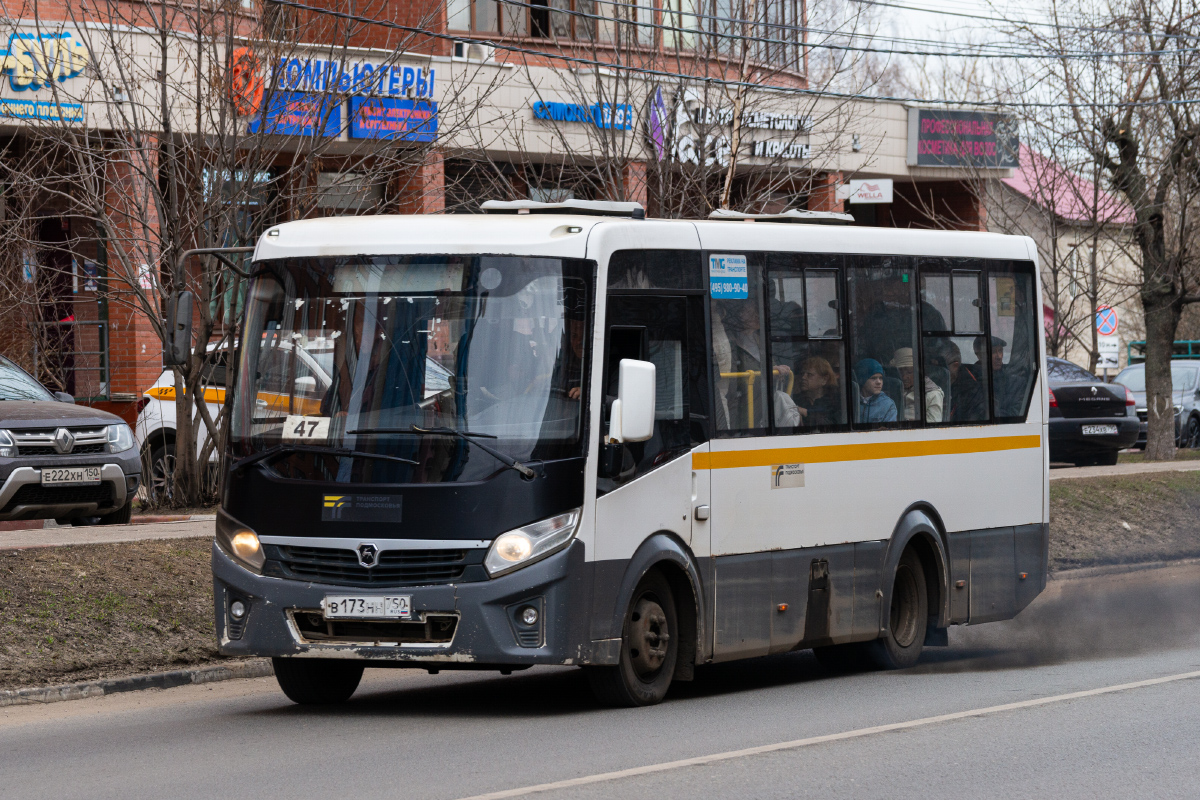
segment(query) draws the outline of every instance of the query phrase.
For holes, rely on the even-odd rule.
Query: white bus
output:
[[[633,204],[488,203],[483,215],[334,218],[282,224],[267,231],[257,248],[236,374],[225,488],[213,552],[216,624],[222,654],[272,656],[282,691],[301,704],[349,699],[366,667],[515,670],[539,664],[583,666],[601,700],[622,706],[658,703],[673,680],[690,680],[697,665],[809,648],[826,664],[914,665],[923,647],[946,645],[949,626],[1012,618],[1046,586],[1048,541],[1047,404],[1036,254],[1030,239],[1003,235],[848,227],[840,214],[694,220],[649,220]],[[328,383],[308,380],[295,354],[314,342],[334,344]]]

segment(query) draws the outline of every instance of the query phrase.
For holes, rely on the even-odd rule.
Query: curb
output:
[[[1163,569],[1174,567],[1184,567],[1200,565],[1200,558],[1186,558],[1169,561],[1158,561],[1123,564],[1104,565],[1095,567],[1077,568],[1061,570],[1050,573],[1049,580],[1070,580],[1129,573],[1148,570]]]
[[[270,659],[261,659],[226,665],[218,665],[193,669],[164,672],[49,687],[8,690],[0,691],[0,708],[24,705],[33,705],[84,699],[126,692],[154,689],[165,689],[230,680],[264,677],[274,674]]]

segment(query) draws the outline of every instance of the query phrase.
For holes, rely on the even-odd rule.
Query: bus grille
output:
[[[421,550],[384,550],[379,553],[377,565],[370,568],[362,567],[356,551],[348,549],[277,545],[266,547],[267,562],[263,573],[294,579],[339,585],[368,586],[394,586],[422,583],[450,582],[461,579],[469,566],[482,561],[483,550],[451,549]]]

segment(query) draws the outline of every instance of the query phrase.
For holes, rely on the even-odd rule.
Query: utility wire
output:
[[[592,68],[607,69],[686,83],[704,83],[820,98],[940,105],[991,109],[1006,108],[1136,108],[1200,104],[1200,98],[1127,102],[1123,101],[1063,103],[1035,102],[976,101],[890,96],[776,85],[673,72],[554,53],[494,40],[472,38],[471,42],[488,46],[497,50]],[[269,3],[354,22],[375,25],[433,39],[452,42],[462,41],[461,37],[395,22],[369,18],[347,12],[310,6],[291,0],[265,0]],[[812,47],[806,43],[798,47]]]
[[[1093,51],[988,53],[955,51],[929,51],[836,44],[825,42],[803,42],[746,35],[716,30],[707,30],[622,19],[593,13],[535,5],[525,0],[498,0],[501,4],[526,9],[536,9],[545,13],[606,22],[616,25],[662,31],[689,36],[699,35],[732,41],[748,41],[770,45],[781,45],[841,51],[894,55],[1000,59],[1055,59],[1088,60],[1171,55],[1200,52],[1200,48],[1185,48],[1155,51]],[[803,33],[818,32],[808,28],[777,23],[718,17],[690,12],[667,10],[663,16],[690,17],[723,26],[740,28],[744,26],[771,28]],[[637,11],[638,5],[617,0],[595,0],[599,3]],[[829,33],[833,36],[842,36],[851,34]]]
[[[1053,21],[1017,20],[944,9],[934,9],[889,2],[885,0],[851,0],[859,5],[875,6],[969,19],[1003,23],[1007,25],[1050,28],[1080,32],[1114,34],[1118,35],[1182,39],[1193,41],[1200,40],[1200,34],[1137,31],[1104,27],[1075,26],[1058,23]]]

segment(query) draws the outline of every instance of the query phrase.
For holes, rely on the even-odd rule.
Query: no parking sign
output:
[[[1096,323],[1097,333],[1102,336],[1111,336],[1116,334],[1118,327],[1118,318],[1115,309],[1108,305],[1100,305],[1097,310],[1096,315]]]

